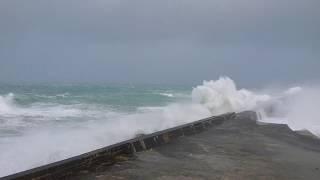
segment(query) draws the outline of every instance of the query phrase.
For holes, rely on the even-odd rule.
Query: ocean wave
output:
[[[234,81],[227,77],[222,77],[215,81],[204,81],[203,84],[193,89],[192,94],[192,98],[193,102],[199,103],[203,105],[210,110],[211,113],[215,115],[224,113],[229,112],[238,112],[247,110],[251,110],[257,107],[258,105],[271,100],[271,96],[264,94],[258,94],[245,89],[238,90]]]
[[[19,129],[24,131],[31,128],[40,127],[40,128],[46,125],[52,125],[56,124],[59,125],[58,121],[66,123],[66,122],[75,123],[85,121],[90,121],[95,120],[106,119],[118,116],[123,113],[115,111],[110,107],[92,104],[62,104],[51,102],[37,102],[27,105],[23,106],[18,104],[15,99],[17,99],[13,93],[10,93],[6,95],[0,96],[0,129],[11,130],[15,130]],[[0,133],[1,136],[1,130]]]
[[[235,82],[231,79],[227,77],[222,77],[215,81],[204,81],[203,85],[198,86],[192,90],[192,96],[193,102],[201,104],[209,110],[214,115],[229,112],[239,112],[247,110],[253,110],[258,112],[260,117],[259,121],[266,123],[287,124],[291,129],[296,131],[307,130],[320,138],[320,123],[318,113],[318,108],[320,105],[320,86],[304,87],[293,87],[278,93],[261,94],[244,89],[237,89]]]
[[[15,108],[14,104],[13,100],[14,102],[14,94],[12,93],[10,93],[4,96],[0,96],[0,114],[4,114],[13,112]]]
[[[142,112],[157,111],[161,111],[165,109],[165,107],[161,106],[147,106],[143,107],[138,107],[137,110],[138,112]]]
[[[176,97],[171,93],[159,93],[159,95],[167,97]]]
[[[119,114],[117,116],[102,118],[98,120],[81,122],[71,126],[65,124],[59,127],[51,126],[43,126],[40,128],[32,129],[20,137],[10,138],[10,142],[3,142],[0,138],[0,168],[0,176],[24,170],[60,160],[108,145],[134,137],[137,133],[142,133],[146,134],[165,129],[206,117],[210,116],[210,112],[205,108],[198,104],[172,104],[165,107],[160,111],[148,111],[125,114]]]
[[[121,113],[108,108],[90,104],[75,104],[65,105],[54,103],[34,103],[27,107],[21,107],[15,103],[15,99],[14,94],[8,94],[0,97],[0,117],[6,117],[6,122],[0,121],[2,128],[18,127],[22,126],[35,125],[31,128],[27,128],[21,135],[8,138],[0,138],[0,176],[1,176],[60,160],[124,140],[129,139],[140,133],[146,134],[176,126],[213,115],[229,112],[238,112],[246,110],[254,110],[260,112],[260,122],[286,124],[294,130],[306,129],[315,134],[320,135],[320,125],[317,114],[320,100],[319,88],[315,88],[297,87],[282,91],[276,94],[272,93],[259,93],[245,89],[238,89],[234,81],[226,76],[214,81],[204,81],[202,85],[195,87],[190,96],[190,102],[180,102],[172,103],[166,106],[141,106],[136,108],[136,111]],[[58,123],[48,125],[43,122],[55,122],[58,121]]]
[[[35,94],[34,96],[39,98],[50,99],[65,98],[70,96],[70,93],[66,92],[67,93],[63,93],[54,95],[49,95],[39,94]]]

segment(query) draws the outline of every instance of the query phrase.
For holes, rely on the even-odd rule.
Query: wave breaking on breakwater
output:
[[[60,97],[47,99],[43,96],[40,102],[35,102],[28,105],[20,104],[18,95],[11,93],[0,96],[0,148],[1,152],[0,157],[0,176],[6,175],[60,160],[131,138],[138,134],[146,134],[176,126],[214,115],[230,112],[238,112],[252,110],[259,112],[261,122],[287,124],[292,130],[307,130],[316,135],[320,135],[320,125],[317,120],[317,105],[320,101],[319,88],[311,87],[296,87],[276,93],[261,93],[244,89],[238,89],[234,81],[226,76],[214,81],[206,81],[202,84],[192,89],[190,97],[176,102],[168,101],[167,105],[143,106],[136,106],[134,111],[120,111],[114,108],[120,106],[101,105],[99,96],[93,103],[92,97],[87,94],[81,96],[68,91],[68,94],[59,92],[60,96],[51,95],[47,97]],[[159,95],[154,96],[154,91],[149,94],[143,94],[138,101],[143,99],[148,102],[148,97],[158,101]],[[169,91],[171,93],[160,95],[167,99],[173,99],[175,95],[182,93]],[[61,99],[67,99],[65,103],[60,103]],[[105,102],[113,100],[108,97]],[[87,102],[79,101],[86,98]],[[121,100],[122,95],[120,94],[118,99]],[[134,97],[140,94],[135,92]]]
[[[227,77],[223,77],[216,81],[204,81],[203,85],[194,88],[192,94],[193,101],[201,104],[208,108],[212,114],[217,114],[227,112],[239,112],[249,110],[254,110],[258,112],[260,117],[259,121],[267,123],[286,124],[293,130],[298,131],[303,130],[307,130],[317,136],[320,136],[320,123],[317,112],[320,105],[320,88],[314,86],[312,87],[293,87],[279,92],[259,93],[244,89],[237,89],[235,82],[231,79]]]

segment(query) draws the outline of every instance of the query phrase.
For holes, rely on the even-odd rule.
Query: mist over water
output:
[[[238,89],[234,81],[227,77],[223,77],[214,81],[204,81],[202,85],[193,88],[183,87],[162,87],[142,86],[138,87],[128,86],[78,86],[74,85],[60,86],[1,87],[0,93],[0,177],[77,155],[124,140],[132,138],[136,135],[142,133],[147,134],[203,118],[228,112],[238,112],[248,110],[258,111],[261,118],[259,121],[271,123],[284,123],[294,130],[306,129],[315,134],[320,136],[320,124],[316,114],[320,100],[319,87],[295,87],[277,92],[261,93],[244,89]]]
[[[275,109],[283,113],[282,119],[276,116],[274,117],[275,123],[282,123],[287,124],[293,130],[299,131],[302,130],[307,130],[320,138],[320,120],[318,115],[320,104],[320,88],[315,86],[312,87],[304,87],[299,89],[295,88],[296,89],[291,89],[291,93],[288,95],[287,93],[287,98],[282,101],[282,107],[276,106]],[[265,118],[267,123],[269,118]]]

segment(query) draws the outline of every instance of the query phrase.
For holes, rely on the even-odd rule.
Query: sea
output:
[[[204,118],[229,112],[239,112],[247,110],[254,110],[258,112],[261,122],[270,123],[286,124],[294,130],[308,130],[316,135],[320,134],[320,121],[317,117],[318,107],[315,102],[320,100],[319,88],[311,87],[296,87],[275,91],[240,89],[230,77],[221,77],[216,80],[206,81],[197,86],[166,85],[82,84],[0,84],[0,177],[61,160],[125,140],[129,139],[141,134],[147,134]]]

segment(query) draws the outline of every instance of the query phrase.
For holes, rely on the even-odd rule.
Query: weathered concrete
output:
[[[143,135],[133,139],[116,144],[94,151],[78,156],[51,164],[2,178],[3,179],[69,179],[74,177],[83,172],[89,172],[96,169],[98,167],[106,167],[120,161],[126,160],[131,157],[136,153],[154,148],[164,144],[170,143],[171,141],[180,137],[196,134],[205,130],[212,126],[220,124],[227,120],[235,118],[236,113],[230,113],[219,116],[208,118],[183,125],[148,135]]]
[[[125,158],[121,161],[112,166],[97,166],[93,169],[81,172],[71,179],[89,180],[94,179],[102,180],[135,179],[147,180],[151,179],[162,180],[171,180],[175,179],[188,180],[214,179],[233,180],[273,180],[320,180],[320,140],[313,137],[302,135],[292,131],[285,125],[259,125],[254,121],[255,117],[250,113],[241,113],[234,119],[229,121],[225,121],[218,126],[213,127],[201,133],[190,136],[183,136],[165,145],[154,148],[148,151],[138,153],[134,156]]]

